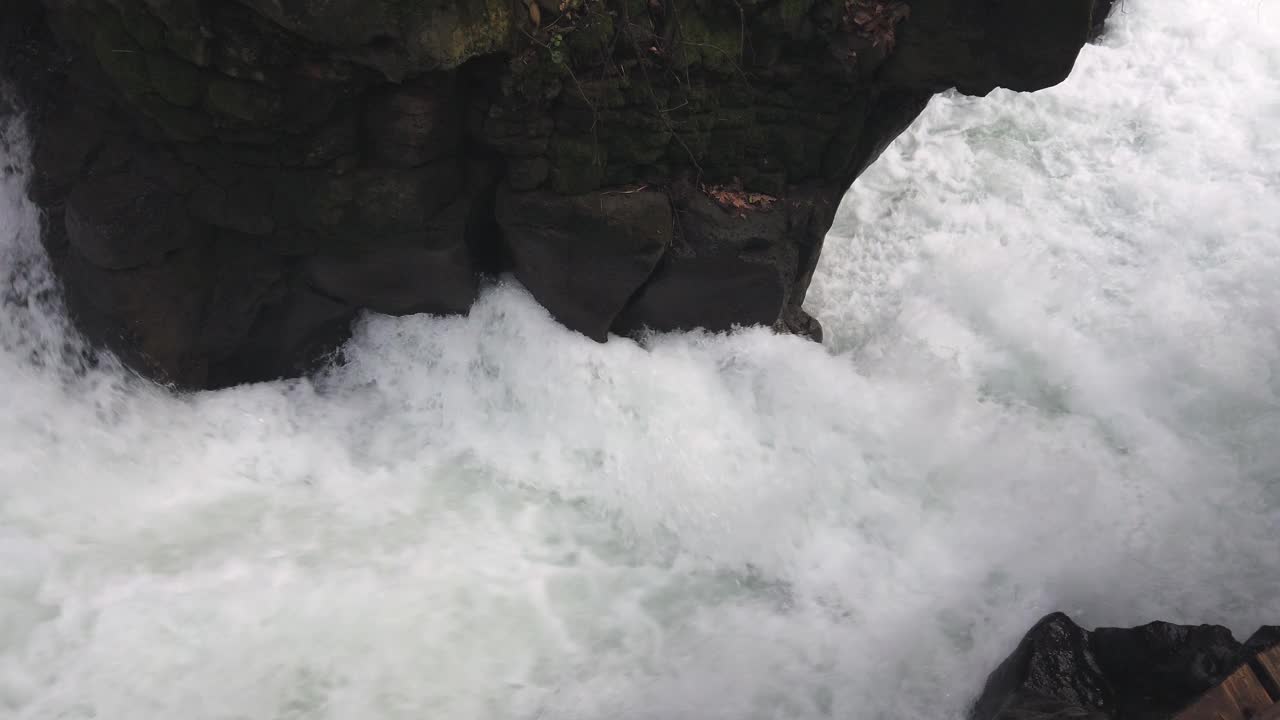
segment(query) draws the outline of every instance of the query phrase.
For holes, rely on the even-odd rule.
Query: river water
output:
[[[1036,95],[940,96],[845,198],[807,305],[828,329],[825,347],[756,330],[720,337],[687,334],[598,345],[559,327],[516,285],[490,289],[467,319],[365,317],[349,349],[350,363],[319,378],[175,397],[102,362],[90,368],[61,315],[37,244],[37,214],[23,196],[25,143],[18,126],[5,126],[0,195],[0,717],[27,720],[507,719],[707,720],[961,718],[988,673],[1040,615],[1061,608],[1088,626],[1162,620],[1226,623],[1241,636],[1280,615],[1280,9],[1268,0],[1126,0],[1066,84]]]

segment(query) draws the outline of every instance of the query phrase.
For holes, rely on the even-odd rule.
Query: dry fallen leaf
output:
[[[736,183],[732,186],[702,186],[703,192],[717,202],[722,208],[736,210],[766,209],[770,207],[777,201],[776,197],[761,193],[749,193],[742,191],[740,183]],[[746,216],[738,213],[742,217]]]

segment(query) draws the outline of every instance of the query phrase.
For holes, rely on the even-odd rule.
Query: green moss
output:
[[[641,24],[646,24],[649,18],[648,13],[649,13],[648,0],[615,0],[616,4],[624,14],[631,22]],[[652,29],[651,22],[644,26],[648,29]]]
[[[708,151],[705,164],[715,168],[722,168],[732,172],[746,165],[745,160],[742,133],[736,129],[718,128],[711,132],[708,144]]]
[[[614,24],[612,16],[602,11],[588,13],[571,31],[564,33],[571,57],[576,62],[596,62],[603,56],[614,31]]]
[[[599,187],[603,181],[606,163],[605,152],[592,138],[569,137],[559,134],[552,138],[550,147],[553,168],[551,176],[553,190],[563,194],[577,194],[591,191]]]
[[[686,167],[690,165],[691,157],[699,162],[706,157],[710,141],[710,134],[705,132],[693,133],[678,131],[667,146],[666,159],[672,165],[678,167]]]
[[[814,0],[781,0],[779,7],[781,17],[784,21],[789,22],[797,20],[806,16],[814,4]]]
[[[592,109],[603,117],[614,108],[625,108],[629,106],[629,99],[620,80],[610,79],[602,81],[584,81],[574,82],[571,77],[568,89],[563,98],[564,104],[585,107]]]
[[[733,21],[708,22],[693,0],[676,3],[674,10],[678,17],[680,31],[677,50],[673,53],[673,64],[678,68],[699,65],[724,75],[736,74],[744,48],[742,27],[735,10]]]
[[[474,57],[509,49],[514,27],[513,9],[518,4],[502,0],[455,0],[451,2],[425,2],[421,0],[382,0],[399,6],[400,26],[406,30],[406,39],[412,57],[422,63],[444,69],[456,68]]]
[[[554,62],[549,49],[539,47],[528,49],[510,62],[510,85],[504,88],[504,93],[528,103],[541,104],[551,101],[560,95],[568,75],[566,64]],[[568,99],[571,104],[578,101],[574,93]]]
[[[652,164],[658,162],[664,155],[668,144],[672,138],[670,131],[663,129],[648,132],[630,128],[625,128],[613,134],[607,139],[608,155],[611,163],[617,161],[639,164]]]

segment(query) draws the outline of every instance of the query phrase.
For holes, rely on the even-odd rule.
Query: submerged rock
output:
[[[1062,81],[1109,4],[1102,0],[790,0],[778,3],[687,0],[579,0],[522,4],[489,0],[292,2],[167,0],[9,0],[0,39],[0,71],[18,83],[35,137],[33,198],[45,209],[44,240],[81,330],[150,376],[185,387],[209,387],[302,372],[345,340],[347,322],[361,309],[397,314],[466,312],[484,274],[511,272],[559,321],[599,341],[614,333],[759,324],[821,338],[821,327],[800,309],[837,204],[852,182],[942,89],[985,95],[996,86],[1029,91]]]
[[[1157,622],[1134,628],[1100,628],[1093,631],[1083,630],[1062,613],[1054,613],[1040,620],[1026,635],[1011,655],[990,675],[970,714],[971,720],[1039,720],[1075,718],[1085,720],[1195,720],[1218,717],[1233,720],[1236,709],[1241,719],[1280,700],[1280,628],[1264,627],[1244,643],[1238,642],[1227,628],[1212,625],[1186,626]]]

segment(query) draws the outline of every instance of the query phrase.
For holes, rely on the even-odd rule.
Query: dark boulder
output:
[[[305,274],[310,284],[322,293],[350,304],[393,315],[421,313],[440,314],[461,314],[467,312],[477,293],[476,279],[465,246],[456,245],[443,248],[412,246],[384,247],[356,256],[319,255],[307,261]]]
[[[913,0],[911,22],[904,23],[898,35],[898,44],[884,71],[892,84],[933,91],[954,87],[967,94],[984,95],[998,87],[1024,92],[1054,85],[1065,79],[1073,67],[1080,47],[1087,42],[1094,26],[1094,0],[1044,0],[1040,2],[1019,2],[1015,0]]]
[[[180,247],[199,244],[204,234],[186,211],[182,195],[164,178],[154,178],[136,170],[121,169],[115,172],[93,173],[75,186],[66,200],[64,219],[67,238],[74,250],[87,260],[102,268],[114,270],[136,267],[158,259],[167,253]]]
[[[783,307],[785,292],[778,270],[771,265],[748,261],[732,255],[683,258],[673,257],[666,261],[640,290],[614,322],[613,330],[620,334],[634,334],[646,329],[661,332],[702,328],[715,332],[728,331],[736,326],[759,325],[770,326],[777,322]]]
[[[563,325],[602,342],[618,314],[650,275],[671,242],[673,222],[669,199],[661,192],[597,193],[587,195],[565,196],[549,193],[516,193],[501,189],[497,198],[496,219],[505,239],[515,276]]]
[[[451,74],[439,73],[381,91],[369,99],[365,117],[365,130],[371,154],[378,163],[393,167],[415,167],[448,155],[461,155],[460,112]]]
[[[990,675],[969,716],[974,720],[1046,720],[1050,718],[1086,718],[1090,720],[1169,720],[1185,710],[1187,718],[1213,717],[1224,708],[1238,709],[1246,714],[1280,700],[1280,688],[1267,688],[1280,677],[1280,653],[1274,654],[1275,669],[1263,667],[1272,656],[1258,654],[1280,646],[1280,631],[1266,626],[1242,645],[1227,628],[1209,625],[1187,626],[1156,622],[1133,628],[1102,628],[1092,631],[1083,630],[1062,613],[1053,613],[1034,625],[1011,655]],[[1273,701],[1267,693],[1277,693]]]
[[[1109,720],[1115,700],[1112,688],[1089,648],[1089,634],[1061,613],[1054,613],[1039,621],[1027,634],[1014,651],[990,676],[971,714],[972,720],[1029,720],[1043,718],[1079,718],[1083,720]]]
[[[1228,629],[1220,626],[1184,626],[1161,622],[1155,622],[1136,628],[1099,628],[1092,633],[1093,654],[1116,690],[1117,713],[1124,718],[1168,717],[1227,676],[1241,661],[1242,644],[1234,638]]]
[[[73,252],[62,255],[56,265],[67,289],[67,299],[73,318],[91,342],[115,351],[124,362],[145,374],[163,382],[184,386],[201,386],[206,379],[208,359],[201,344],[202,317],[209,278],[204,274],[209,256],[206,246],[175,251],[158,262],[126,270],[106,270]]]
[[[244,338],[231,353],[211,364],[204,386],[215,387],[301,375],[315,370],[334,355],[348,336],[356,308],[320,294],[297,282],[276,289],[274,297],[264,303]]]

